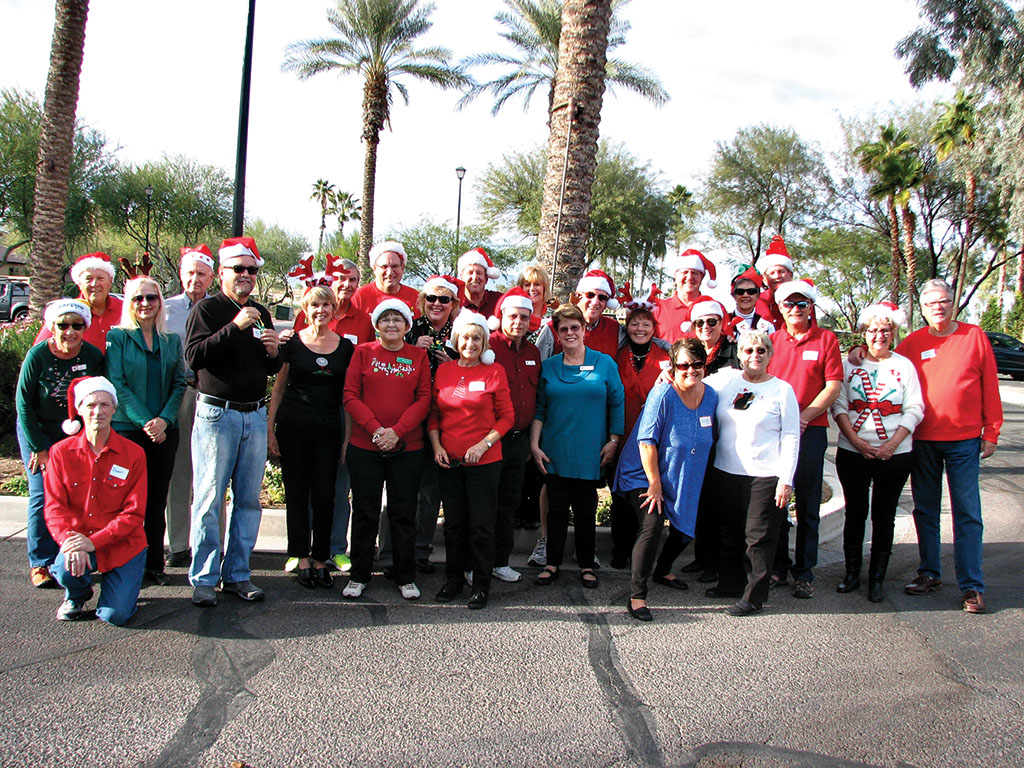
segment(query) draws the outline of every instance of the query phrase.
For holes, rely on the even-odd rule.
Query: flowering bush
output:
[[[15,434],[16,415],[15,394],[20,369],[26,353],[31,347],[41,325],[41,321],[24,318],[13,322],[0,324],[0,455],[17,456],[18,452]]]

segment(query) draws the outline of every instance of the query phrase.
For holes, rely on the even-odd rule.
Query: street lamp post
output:
[[[456,251],[455,258],[457,263],[460,240],[461,214],[461,201],[462,183],[466,173],[466,169],[460,165],[455,170],[459,182],[458,193],[457,212],[456,235]]]
[[[147,185],[144,190],[146,197],[146,223],[145,246],[145,253],[148,255],[150,251],[150,221],[151,203],[154,189],[151,185]]]

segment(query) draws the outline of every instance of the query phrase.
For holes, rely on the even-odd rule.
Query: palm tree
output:
[[[362,130],[361,138],[366,143],[362,197],[363,205],[359,251],[365,275],[370,275],[368,252],[372,246],[377,148],[384,125],[390,121],[390,108],[396,91],[408,104],[408,90],[400,78],[404,75],[445,88],[466,86],[470,82],[460,65],[450,65],[451,51],[441,47],[413,48],[416,40],[433,26],[429,18],[434,8],[433,4],[419,5],[418,0],[337,0],[337,8],[327,10],[327,20],[337,33],[337,37],[306,40],[287,45],[282,70],[295,72],[302,80],[324,72],[355,73],[363,79]]]
[[[351,193],[338,191],[334,194],[332,209],[330,213],[338,218],[339,241],[344,238],[344,226],[347,221],[360,221],[362,207],[357,199]]]
[[[33,286],[30,306],[34,317],[41,318],[46,303],[61,294],[64,270],[63,261],[65,250],[65,221],[76,114],[88,11],[88,0],[57,0],[55,21],[41,127],[32,224],[32,248],[31,273]]]
[[[467,67],[486,66],[499,66],[507,68],[504,73],[487,82],[473,84],[459,103],[460,109],[484,92],[490,92],[495,99],[491,114],[495,116],[510,98],[522,94],[525,112],[536,90],[543,87],[547,90],[549,118],[553,103],[562,23],[563,0],[505,0],[509,10],[497,13],[494,19],[506,29],[498,34],[514,47],[518,53],[511,55],[492,52],[469,57],[463,62]],[[649,69],[618,59],[608,58],[605,65],[605,79],[610,91],[619,86],[640,94],[660,106],[668,100],[669,96],[656,76]],[[607,51],[623,45],[631,25],[614,14],[630,0],[613,0]]]
[[[321,255],[323,248],[323,242],[326,225],[326,218],[331,211],[335,190],[334,185],[322,179],[318,179],[312,187],[313,193],[309,199],[319,201],[321,209],[321,222],[317,256]]]
[[[963,89],[959,89],[951,102],[939,103],[945,110],[935,123],[932,133],[932,142],[936,149],[938,161],[943,162],[953,155],[968,154],[973,147],[977,136],[977,95],[968,95]],[[958,311],[966,276],[966,255],[972,241],[975,221],[977,182],[972,163],[968,158],[965,164],[965,231],[963,241],[957,254],[953,272],[954,306]]]
[[[916,146],[912,146],[900,155],[894,172],[897,189],[894,202],[900,207],[903,230],[903,252],[907,277],[907,315],[908,329],[913,330],[913,319],[916,300],[916,253],[915,249],[916,217],[910,206],[911,193],[920,186],[924,179],[924,167]]]

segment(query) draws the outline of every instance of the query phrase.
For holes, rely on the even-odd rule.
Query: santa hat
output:
[[[375,266],[379,257],[385,253],[390,252],[396,253],[400,256],[403,267],[407,265],[407,254],[402,244],[396,241],[388,240],[377,244],[370,250],[368,259],[371,266]]]
[[[380,301],[371,313],[371,323],[375,329],[379,319],[382,314],[388,311],[395,311],[400,313],[405,319],[410,329],[413,321],[412,313],[408,305],[398,299],[391,298]]]
[[[793,295],[798,294],[804,296],[816,304],[819,295],[813,283],[810,279],[802,279],[784,282],[775,289],[774,296],[776,304],[780,304],[786,299]]]
[[[723,319],[727,313],[723,304],[710,296],[701,296],[694,305],[690,308],[690,315],[691,319],[695,319],[708,316],[716,316]]]
[[[223,240],[219,252],[219,259],[221,266],[226,259],[242,256],[250,256],[254,258],[257,267],[262,267],[265,262],[259,255],[257,247],[254,239],[250,237],[234,237]]]
[[[731,286],[735,287],[736,283],[741,280],[748,280],[754,283],[760,289],[764,289],[764,281],[761,275],[755,267],[751,265],[742,265],[746,267],[731,280]]]
[[[45,327],[50,328],[62,316],[66,314],[76,314],[82,317],[87,328],[91,323],[92,314],[89,305],[82,300],[65,298],[52,301],[47,304],[44,311],[44,323]]]
[[[864,308],[860,313],[858,319],[858,324],[866,327],[873,318],[882,318],[890,320],[896,327],[903,327],[906,323],[907,318],[905,312],[896,305],[887,301],[882,301]]]
[[[205,243],[200,243],[199,245],[192,247],[187,246],[180,249],[180,263],[182,267],[188,262],[196,262],[205,264],[212,270],[216,270],[216,265],[212,253],[209,248]]]
[[[458,261],[458,270],[460,275],[464,268],[470,265],[477,265],[485,268],[486,276],[490,279],[498,279],[501,275],[500,270],[495,267],[490,257],[482,247],[478,247],[463,254]]]
[[[794,272],[794,266],[782,237],[776,234],[770,242],[763,257],[758,260],[756,266],[760,273],[763,274],[769,269],[775,266],[783,266],[791,272]]]
[[[91,377],[80,377],[73,380],[69,386],[67,399],[69,418],[62,422],[62,431],[69,436],[78,433],[83,425],[78,412],[82,403],[90,394],[101,391],[110,394],[116,409],[118,401],[115,387],[109,380],[102,376],[95,376]]]
[[[446,275],[432,275],[425,283],[422,290],[424,294],[428,293],[439,288],[447,290],[457,299],[461,290],[465,286],[463,282],[453,277]]]
[[[98,269],[107,273],[112,281],[115,275],[115,269],[111,261],[110,256],[102,252],[95,252],[80,256],[72,265],[70,273],[73,282],[77,284],[85,272],[89,270]]]
[[[713,262],[696,249],[687,249],[671,260],[670,265],[671,272],[673,276],[682,269],[689,269],[704,272],[708,277],[707,288],[717,288],[716,278],[717,274],[716,268]]]
[[[579,281],[576,289],[576,293],[582,294],[588,291],[596,292],[600,291],[608,295],[608,300],[606,305],[608,309],[614,310],[619,307],[619,303],[615,297],[616,295],[615,287],[611,277],[601,270],[589,270]]]
[[[532,300],[529,296],[522,288],[515,286],[500,297],[495,307],[494,313],[488,320],[491,330],[499,330],[501,323],[501,319],[503,315],[507,310],[519,309],[526,309],[532,314],[534,309]]]
[[[455,348],[455,341],[461,331],[471,325],[475,325],[481,328],[485,338],[489,336],[491,330],[484,315],[467,308],[463,308],[455,319],[453,323],[449,342],[449,346]],[[487,349],[481,354],[480,359],[483,363],[489,365],[494,363],[495,358],[493,350]]]

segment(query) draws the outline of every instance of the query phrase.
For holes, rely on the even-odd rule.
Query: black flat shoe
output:
[[[538,530],[541,526],[539,521],[525,521],[523,524],[523,529],[527,531],[534,531]]]
[[[627,610],[630,616],[639,621],[644,622],[649,622],[653,620],[653,615],[646,605],[633,609],[631,602],[627,602]]]
[[[315,588],[317,585],[312,568],[306,567],[308,568],[299,568],[296,572],[298,578],[298,582],[300,586],[308,588]]]
[[[696,580],[700,583],[713,583],[718,581],[719,573],[716,568],[711,568],[703,570],[698,576]]]
[[[170,577],[162,570],[154,570],[146,569],[144,572],[145,577],[158,586],[167,586],[170,582]]]
[[[450,581],[446,581],[436,595],[435,600],[440,603],[446,603],[450,602],[461,593],[463,588],[462,584]]]
[[[165,558],[165,567],[190,567],[192,560],[192,556],[190,548],[179,552],[169,552]]]
[[[705,590],[705,596],[711,598],[737,598],[742,597],[742,591],[732,591],[724,590],[718,587],[712,587]]]
[[[488,600],[488,595],[482,591],[478,591],[473,593],[467,604],[468,609],[478,610],[486,607]]]
[[[683,580],[676,578],[670,579],[661,575],[655,575],[651,577],[653,582],[676,590],[688,590],[688,584]]]
[[[314,569],[316,583],[319,587],[331,589],[334,584],[334,579],[328,567],[319,567]]]
[[[420,558],[415,561],[415,567],[417,572],[427,574],[435,573],[435,565],[426,558]]]
[[[585,569],[581,571],[580,576],[582,587],[590,589],[596,589],[598,586],[598,579],[594,571]],[[593,577],[588,579],[587,576]]]
[[[545,568],[534,579],[534,583],[541,586],[548,586],[559,578],[560,570],[552,570]]]
[[[746,616],[755,614],[760,612],[764,609],[762,604],[753,603],[745,600],[741,600],[736,603],[729,606],[725,609],[727,613],[733,616]]]

